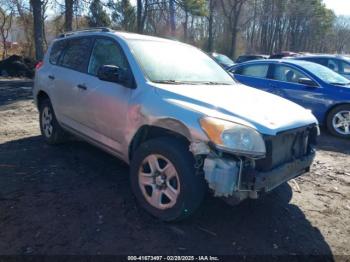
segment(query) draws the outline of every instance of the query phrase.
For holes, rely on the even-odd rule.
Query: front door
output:
[[[126,57],[118,44],[114,39],[108,38],[96,38],[88,66],[88,73],[86,77],[86,88],[81,97],[81,103],[84,110],[84,116],[81,121],[88,129],[88,135],[94,139],[110,147],[115,151],[120,152],[122,144],[124,140],[127,117],[127,113],[129,102],[133,89],[118,83],[109,82],[100,80],[97,76],[97,72],[102,65],[115,65],[127,72],[131,75],[129,66]]]
[[[270,77],[270,86],[275,90],[273,93],[292,101],[308,109],[312,110],[313,114],[320,120],[321,112],[325,111],[325,97],[324,91],[322,86],[311,86],[299,83],[300,78],[311,78],[303,72],[296,68],[287,65],[279,64],[275,64],[271,69],[269,77]]]

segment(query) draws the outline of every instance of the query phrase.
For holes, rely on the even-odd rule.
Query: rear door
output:
[[[259,89],[266,91],[269,91],[269,81],[267,78],[268,73],[269,69],[269,63],[259,63],[257,64],[251,64],[239,66],[235,69],[233,73],[236,80],[243,84]]]
[[[53,97],[59,114],[60,122],[74,129],[79,130],[83,119],[86,113],[81,104],[81,96],[84,91],[84,85],[86,85],[86,75],[88,62],[93,42],[93,37],[78,37],[65,40],[66,44],[64,51],[60,56],[56,65],[52,73],[52,78],[54,78],[55,85]]]

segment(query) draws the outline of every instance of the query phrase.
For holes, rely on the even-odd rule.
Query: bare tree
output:
[[[338,53],[345,53],[347,48],[350,48],[350,18],[343,16],[341,16],[336,20],[334,25],[335,43],[335,51]]]
[[[214,27],[214,16],[215,10],[217,6],[217,1],[215,0],[209,0],[208,3],[208,17],[207,15],[208,23],[208,46],[207,48],[209,52],[212,52],[214,48],[214,31],[213,33]]]
[[[43,30],[42,9],[42,4],[43,4],[41,0],[31,0],[31,4],[32,8],[34,23],[34,32],[35,52],[35,56],[37,60],[41,60],[43,58],[44,54],[44,47]]]
[[[72,31],[73,23],[73,4],[74,0],[65,0],[65,31]]]
[[[239,26],[240,17],[242,10],[243,5],[248,1],[246,0],[221,0],[221,4],[223,13],[227,20],[228,20],[230,32],[231,32],[231,42],[230,55],[231,57],[235,57],[236,48],[237,44],[237,36],[240,29]]]
[[[170,21],[169,22],[171,35],[174,37],[175,35],[176,28],[176,24],[175,7],[175,0],[169,0],[169,17]]]
[[[10,0],[10,3],[14,6],[15,12],[15,19],[17,26],[21,28],[23,32],[24,40],[22,44],[23,48],[23,53],[25,56],[32,57],[33,55],[33,48],[34,44],[33,37],[33,17],[30,6],[30,1],[24,0]]]
[[[8,45],[7,41],[9,34],[9,32],[12,26],[13,14],[13,10],[9,9],[6,10],[0,7],[0,31],[2,46],[3,46],[2,59],[5,59],[7,56],[8,49]]]
[[[137,0],[137,16],[136,21],[137,19],[137,32],[142,33],[144,29],[146,20],[149,3],[149,1],[147,0]]]

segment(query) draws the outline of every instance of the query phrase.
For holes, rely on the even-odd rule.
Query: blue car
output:
[[[350,81],[326,67],[315,63],[299,60],[285,59],[287,60],[262,60],[252,61],[236,65],[228,70],[234,75],[235,79],[243,84],[275,94],[290,100],[306,108],[311,110],[318,120],[320,124],[326,126],[331,133],[339,137],[350,138]]]
[[[308,55],[306,56],[302,56],[294,58],[294,59],[303,60],[316,63],[323,65],[327,67],[348,79],[350,79],[350,58],[346,56],[336,55]]]

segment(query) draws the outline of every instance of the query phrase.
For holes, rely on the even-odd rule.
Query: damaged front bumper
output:
[[[313,150],[310,154],[300,159],[296,159],[295,161],[287,163],[281,166],[277,167],[272,170],[268,172],[264,172],[256,174],[255,181],[253,189],[257,191],[261,191],[268,192],[272,190],[283,183],[287,181],[303,174],[310,171],[310,167],[315,157],[315,153]]]
[[[213,190],[215,196],[222,197],[232,203],[236,203],[241,201],[246,198],[258,198],[259,194],[270,191],[289,180],[308,172],[315,156],[315,152],[314,148],[318,134],[318,126],[312,125],[278,133],[276,136],[265,136],[266,154],[263,158],[256,158],[230,153],[226,153],[212,146],[209,146],[204,143],[192,143],[190,149],[194,156],[200,157],[204,157],[203,171],[209,188]]]
[[[226,158],[212,154],[208,155],[204,163],[203,170],[205,174],[205,178],[208,183],[209,188],[213,190],[215,196],[220,197],[235,198],[237,203],[247,198],[257,198],[259,193],[268,192],[272,190],[287,181],[308,172],[315,156],[315,151],[311,150],[309,154],[301,158],[278,166],[266,172],[258,171],[241,159]]]

